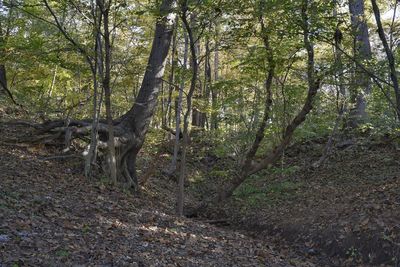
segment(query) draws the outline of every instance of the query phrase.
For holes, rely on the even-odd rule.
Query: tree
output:
[[[390,76],[392,83],[393,89],[395,94],[397,114],[399,121],[400,119],[400,90],[399,85],[396,68],[395,58],[386,38],[384,30],[382,24],[380,15],[380,11],[378,6],[376,0],[371,0],[372,5],[375,18],[378,30],[379,37],[382,43],[388,62],[390,72]]]
[[[218,114],[217,107],[218,93],[216,87],[210,84],[212,109],[211,112],[211,123],[210,127],[213,131],[218,129]],[[219,50],[218,52],[219,47],[219,43],[218,38],[219,38],[218,33],[218,24],[216,24],[215,42],[214,57],[214,81],[217,82],[219,78],[218,71],[219,73]]]
[[[136,157],[143,144],[149,125],[157,104],[157,98],[161,88],[166,61],[173,33],[175,22],[175,16],[174,9],[176,2],[175,0],[164,0],[161,4],[159,11],[160,17],[157,19],[152,46],[143,80],[138,95],[131,109],[122,116],[113,122],[113,132],[115,137],[116,159],[117,181],[138,190],[136,170]],[[72,131],[72,137],[86,134],[97,124],[84,121],[72,121],[69,126],[61,129],[62,132]],[[109,149],[108,145],[110,136],[109,133],[110,126],[101,122],[98,125],[100,149]],[[86,56],[88,62],[92,62],[90,57],[79,44],[68,35],[65,31],[64,36],[71,41],[80,52]],[[44,127],[46,131],[59,127],[62,122],[52,122]],[[54,17],[59,29],[63,30],[61,25],[56,19],[55,14]],[[96,70],[93,63],[88,64],[93,64],[92,69]],[[104,76],[106,83],[108,78]],[[106,161],[102,163],[107,165]]]
[[[266,24],[265,19],[266,14],[272,15],[268,11],[268,4],[264,1],[259,1],[256,6],[253,15],[257,20],[260,30],[257,36],[261,39],[266,53],[265,86],[266,97],[264,104],[264,115],[259,125],[250,148],[248,148],[243,160],[240,164],[236,175],[225,185],[220,190],[217,196],[207,200],[198,207],[195,212],[199,212],[210,204],[216,204],[221,202],[232,196],[235,190],[250,176],[274,164],[281,156],[284,150],[289,144],[296,129],[305,121],[306,117],[312,108],[314,99],[321,85],[320,77],[317,74],[315,67],[315,59],[314,44],[312,40],[311,24],[310,5],[308,1],[304,0],[300,5],[295,7],[300,8],[300,27],[303,33],[303,45],[307,55],[306,68],[308,89],[306,98],[301,109],[283,131],[283,135],[281,141],[255,161],[255,157],[259,150],[262,142],[265,136],[265,132],[272,117],[271,115],[273,100],[272,90],[274,74],[277,67],[277,62],[275,57],[277,53],[271,46],[271,39],[273,24],[270,19],[270,24]]]
[[[354,45],[353,49],[355,57],[358,61],[363,62],[371,59],[372,53],[369,39],[368,28],[365,16],[364,0],[349,0],[349,8],[351,16],[351,23],[354,36]],[[352,87],[350,91],[351,102],[353,106],[350,111],[349,126],[353,128],[358,126],[361,123],[366,120],[367,116],[366,109],[367,104],[366,97],[371,91],[370,77],[356,64],[354,73],[354,77]]]
[[[113,123],[112,113],[111,108],[111,90],[110,86],[111,72],[111,45],[109,23],[110,8],[112,3],[112,1],[97,0],[97,5],[99,6],[100,12],[102,16],[103,26],[103,30],[102,35],[98,35],[99,37],[103,36],[104,42],[102,47],[104,47],[104,63],[101,59],[101,63],[104,67],[104,73],[102,76],[102,84],[104,89],[105,97],[106,113],[106,117],[108,129],[108,143],[107,143],[109,151],[108,165],[110,169],[110,178],[114,185],[117,181],[117,175],[116,156]]]
[[[172,0],[156,1],[66,0],[14,1],[14,12],[9,38],[1,45],[6,55],[13,54],[14,62],[9,56],[0,62],[7,70],[6,80],[16,98],[36,111],[44,111],[36,120],[50,120],[41,127],[42,133],[54,133],[50,138],[64,138],[68,147],[72,150],[71,140],[80,138],[75,144],[86,144],[87,174],[92,166],[101,166],[112,180],[137,188],[135,161],[150,128],[151,141],[165,142],[165,129],[175,136],[174,152],[169,173],[174,173],[177,168],[178,152],[181,148],[178,213],[182,215],[185,180],[190,173],[186,163],[190,160],[189,146],[198,142],[203,145],[204,153],[212,153],[211,158],[232,158],[237,163],[232,171],[231,180],[225,179],[227,186],[221,190],[218,200],[226,199],[250,176],[284,159],[286,149],[292,141],[332,133],[328,145],[334,143],[333,132],[340,129],[334,121],[342,116],[346,95],[351,91],[353,105],[349,123],[364,121],[353,114],[366,111],[364,93],[375,85],[382,91],[374,91],[370,98],[369,114],[372,123],[378,119],[378,111],[385,109],[390,121],[394,119],[391,109],[387,111],[385,99],[377,93],[385,92],[396,85],[396,51],[384,52],[388,56],[372,65],[365,18],[370,10],[358,5],[363,1],[351,0],[348,9],[339,8],[339,2],[292,0],[273,1],[261,0],[176,1]],[[393,38],[391,42],[378,22],[378,31],[382,41],[395,46],[396,33],[392,25]],[[352,34],[346,33],[346,22],[352,15]],[[7,26],[3,18],[1,30],[5,33]],[[175,12],[180,15],[182,22],[176,23]],[[148,26],[151,22],[156,24],[155,32]],[[193,125],[204,129],[195,133]],[[323,94],[315,95],[323,85]]]
[[[187,33],[189,42],[189,47],[191,58],[191,68],[192,74],[189,91],[186,97],[186,103],[187,109],[184,114],[183,121],[183,138],[181,156],[180,170],[179,179],[178,189],[177,206],[177,212],[179,216],[183,216],[184,190],[184,183],[186,176],[186,163],[187,149],[189,138],[189,123],[188,119],[191,111],[192,111],[192,99],[194,92],[196,88],[196,83],[198,75],[198,61],[196,47],[196,42],[192,28],[188,21],[188,1],[186,0],[181,4],[181,18],[184,27]]]
[[[197,22],[197,16],[202,14],[194,14],[192,11],[199,7],[203,7],[207,10],[208,5],[201,6],[198,2],[196,7],[189,6],[190,1],[186,0],[180,2],[180,16],[187,38],[185,38],[184,63],[184,68],[186,68],[187,54],[188,49],[190,52],[190,62],[191,76],[189,90],[186,96],[186,110],[183,116],[183,137],[181,149],[181,155],[180,170],[178,182],[177,205],[177,212],[179,216],[183,216],[184,192],[184,184],[186,177],[186,164],[187,150],[189,142],[189,117],[192,112],[192,125],[204,128],[206,119],[206,114],[198,110],[197,108],[193,106],[193,97],[197,87],[199,77],[199,69],[200,65],[199,61],[200,45],[200,39],[210,21],[208,20]],[[176,163],[178,135],[178,129],[180,121],[177,118],[177,124],[176,139],[174,151],[174,156],[172,164]],[[205,73],[206,79],[210,78],[211,72],[209,64],[206,60]],[[205,12],[205,16],[213,18],[219,16],[219,12]],[[183,91],[179,93],[179,101],[180,103]],[[210,55],[208,48],[206,52],[206,57]],[[195,29],[199,32],[195,35]],[[180,110],[182,106],[178,106],[178,110]]]
[[[178,158],[179,147],[179,143],[181,136],[181,117],[182,107],[183,93],[185,85],[185,81],[184,77],[181,77],[181,81],[178,90],[178,97],[176,101],[175,102],[175,125],[176,123],[175,132],[175,136],[173,153],[173,157],[171,163],[167,172],[169,175],[173,174],[176,170]],[[186,32],[184,32],[184,39],[183,62],[183,71],[186,71],[188,58],[189,41]]]
[[[5,47],[7,40],[11,30],[10,28],[10,24],[12,17],[12,9],[6,10],[4,9],[2,1],[0,1],[0,12],[3,14],[0,14],[0,70],[0,96],[6,94],[11,100],[15,104],[17,104],[8,86],[7,78],[6,67],[4,63],[5,55],[6,52]]]

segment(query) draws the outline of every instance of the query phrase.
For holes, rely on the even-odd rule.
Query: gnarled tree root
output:
[[[36,130],[35,134],[26,141],[33,143],[51,143],[58,140],[57,144],[63,144],[65,147],[64,151],[68,151],[73,140],[78,138],[87,142],[88,146],[83,154],[85,158],[88,154],[90,143],[90,136],[92,129],[92,122],[88,120],[72,120],[66,125],[65,121],[60,120],[56,121],[49,121],[42,124],[35,124],[29,125]],[[114,127],[114,132],[116,155],[115,159],[117,168],[117,182],[125,187],[135,191],[139,190],[135,165],[137,152],[139,151],[141,142],[129,129],[124,129],[117,124]],[[110,160],[107,152],[108,148],[108,125],[104,122],[99,122],[97,126],[98,139],[96,144],[98,157],[97,158],[98,165],[102,167],[103,171],[108,175],[109,171],[109,164]]]

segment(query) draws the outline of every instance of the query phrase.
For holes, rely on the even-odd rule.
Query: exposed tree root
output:
[[[55,144],[64,146],[64,152],[68,151],[76,138],[85,141],[87,144],[82,156],[86,159],[90,144],[90,136],[92,129],[92,122],[89,120],[72,120],[68,122],[61,120],[55,121],[48,121],[42,124],[35,124],[21,121],[13,123],[17,124],[24,125],[34,128],[34,133],[27,137],[20,138],[12,141],[19,142],[50,144]],[[124,129],[117,124],[114,127],[115,144],[116,150],[117,180],[121,185],[134,191],[138,191],[138,183],[135,166],[136,156],[142,141],[137,138],[128,129]],[[97,129],[98,133],[97,148],[97,163],[108,176],[109,170],[109,166],[110,160],[107,153],[108,147],[107,141],[108,139],[108,125],[103,122],[99,122]],[[75,155],[60,155],[52,157],[46,158],[44,160],[57,159],[69,157],[78,157]]]

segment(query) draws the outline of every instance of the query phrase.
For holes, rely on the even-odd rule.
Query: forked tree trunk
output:
[[[264,138],[265,132],[268,122],[270,118],[270,114],[272,105],[272,84],[276,66],[273,53],[274,53],[270,45],[269,35],[266,31],[266,26],[265,26],[263,17],[261,16],[259,20],[261,27],[261,36],[267,55],[268,68],[267,70],[265,84],[266,97],[265,101],[263,118],[259,126],[257,131],[253,142],[251,147],[247,152],[243,162],[241,165],[241,172],[219,193],[218,197],[218,201],[223,201],[231,196],[236,189],[238,187],[245,181],[252,171],[254,158]]]

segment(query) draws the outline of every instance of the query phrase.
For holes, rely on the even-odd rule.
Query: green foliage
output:
[[[352,247],[351,247],[347,250],[346,255],[349,259],[350,258],[355,261],[359,259],[360,255],[361,256],[359,252],[356,248]]]
[[[59,257],[63,258],[67,258],[69,255],[70,254],[68,250],[62,249],[56,251],[56,256]]]
[[[295,166],[290,166],[282,168],[276,167],[271,167],[269,170],[270,173],[274,174],[285,175],[289,175],[294,173],[299,170],[299,166],[293,165]]]
[[[84,224],[82,228],[82,232],[86,234],[87,233],[90,231],[90,226],[86,224]]]
[[[255,157],[264,157],[280,143],[284,131],[303,107],[309,85],[307,79],[307,56],[303,38],[304,22],[300,12],[303,0],[255,1],[250,0],[216,1],[188,1],[190,25],[195,35],[200,69],[192,108],[206,115],[205,129],[200,131],[193,130],[191,138],[205,147],[189,147],[195,161],[209,154],[238,163],[243,159],[252,143],[264,115],[266,97],[265,82],[272,63],[275,67],[272,88],[272,106],[263,139]],[[5,65],[10,89],[17,101],[27,109],[31,118],[38,119],[92,118],[93,77],[85,55],[54,26],[54,18],[43,5],[37,5],[37,1],[18,1],[19,7],[6,6],[0,14],[0,63]],[[345,120],[350,109],[354,107],[349,92],[354,85],[355,64],[352,58],[354,35],[349,26],[349,15],[344,0],[335,8],[335,1],[309,1],[307,15],[311,41],[315,49],[315,63],[321,83],[321,88],[313,102],[313,110],[296,130],[293,137],[293,142],[327,136],[331,134],[338,116],[338,110],[341,103],[346,103]],[[159,8],[161,1],[128,1],[112,1],[111,10],[112,60],[111,64],[112,108],[114,118],[118,118],[131,108],[138,94],[150,51],[154,22],[160,17]],[[169,135],[161,129],[165,121],[171,129],[175,129],[178,89],[182,84],[184,99],[180,116],[187,110],[186,101],[191,75],[190,63],[183,67],[184,42],[185,34],[179,21],[176,26],[176,39],[175,66],[171,61],[171,52],[165,60],[166,66],[162,91],[157,96],[160,104],[154,115],[146,140],[148,150],[155,154]],[[92,11],[88,1],[79,2],[78,10],[70,1],[49,1],[65,32],[90,56],[94,55],[95,43]],[[400,128],[391,102],[395,102],[392,87],[381,81],[380,86],[373,85],[367,98],[369,119],[359,130],[363,134],[396,135]],[[363,67],[385,82],[388,76],[387,59],[377,52],[371,59],[362,61]],[[285,191],[296,190],[285,184],[276,187],[254,187],[250,184],[241,189],[244,195],[256,195],[257,199],[270,193],[285,195]],[[337,60],[332,41],[337,28],[343,32],[341,63]],[[217,168],[212,170],[208,177],[224,180],[230,180],[230,172]],[[294,166],[285,169],[271,168],[270,173],[286,175],[296,170]],[[211,83],[206,73],[207,59],[211,70]],[[343,95],[337,94],[341,86],[347,92]],[[218,129],[212,129],[211,124],[215,118]],[[343,130],[346,121],[340,121],[339,130]],[[271,49],[266,49],[265,42],[267,36]],[[202,180],[199,172],[194,181]],[[104,104],[100,113],[104,118]],[[1,105],[10,104],[3,99]],[[368,18],[371,11],[366,8]],[[386,21],[386,27],[390,26],[390,21]],[[399,55],[397,50],[396,59],[398,63]]]
[[[229,171],[223,170],[213,170],[207,174],[209,175],[208,176],[213,178],[211,179],[224,180],[228,180],[230,177],[231,173]]]
[[[283,181],[283,182],[271,184],[271,186],[270,186],[267,194],[274,195],[278,197],[283,196],[288,196],[296,193],[295,192],[295,191],[300,188],[302,184],[301,182]]]
[[[298,168],[295,166],[282,169],[277,168],[273,168],[267,172],[259,175],[254,175],[244,183],[235,191],[234,195],[236,199],[241,201],[245,206],[261,207],[264,205],[273,205],[282,200],[287,199],[291,199],[297,197],[297,191],[303,186],[303,182],[289,180],[270,182],[269,183],[265,176],[269,173],[274,174],[289,174],[295,172]]]

